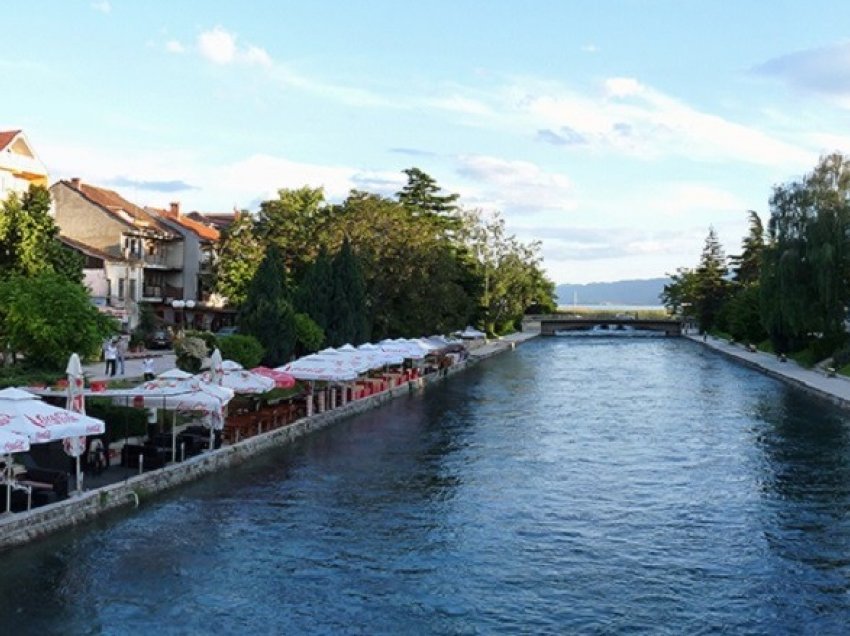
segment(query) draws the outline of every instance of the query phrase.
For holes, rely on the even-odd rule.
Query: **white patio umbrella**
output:
[[[220,364],[222,371],[220,377],[216,380],[212,372],[206,372],[197,376],[203,381],[232,389],[235,393],[246,394],[259,394],[268,392],[275,388],[276,384],[275,380],[260,374],[245,369],[236,362],[228,360]]]
[[[224,423],[224,406],[233,398],[234,392],[229,388],[205,382],[190,374],[179,369],[172,369],[161,374],[154,379],[136,388],[134,396],[141,396],[143,400],[152,402],[151,406],[158,407],[157,398],[162,400],[162,408],[174,410],[176,419],[176,413],[198,411],[205,415],[204,423],[209,426],[211,442],[214,438],[214,431],[223,429]],[[176,462],[176,429],[172,425],[172,460]]]
[[[66,368],[67,380],[67,394],[66,409],[75,413],[85,414],[84,377],[80,359],[77,353],[72,353]],[[79,459],[85,450],[86,442],[86,437],[81,437],[68,437],[63,440],[63,446],[66,454],[75,458],[76,472],[76,489],[78,493],[82,492],[82,484],[83,478]]]
[[[300,380],[339,382],[343,382],[357,379],[359,372],[355,368],[340,361],[335,361],[327,358],[307,356],[275,369],[287,373]]]
[[[105,431],[104,421],[47,404],[31,393],[15,388],[0,389],[0,429],[25,435],[31,444],[48,442],[73,437],[101,434]]]

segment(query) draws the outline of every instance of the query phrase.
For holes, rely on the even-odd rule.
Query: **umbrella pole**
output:
[[[177,412],[175,409],[173,412],[172,427],[172,462],[176,462],[176,434],[177,416]]]
[[[76,483],[78,495],[82,493],[82,475],[81,468],[80,455],[76,455]]]
[[[11,485],[12,475],[11,456],[8,456],[7,460],[6,460],[4,469],[6,486],[6,514],[11,513],[11,495],[12,483]]]

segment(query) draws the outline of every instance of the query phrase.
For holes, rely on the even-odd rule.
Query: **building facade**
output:
[[[24,134],[20,129],[11,131],[0,131],[0,201],[4,200],[13,192],[20,196],[28,190],[30,185],[48,186],[48,176],[47,169],[34,152]]]

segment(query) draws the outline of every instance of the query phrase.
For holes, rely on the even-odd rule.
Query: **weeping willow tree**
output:
[[[850,297],[850,168],[850,162],[842,154],[832,154],[822,158],[814,171],[800,180],[775,187],[770,201],[771,215],[768,227],[768,244],[764,251],[761,278],[762,320],[777,350],[792,350],[801,346],[816,333],[825,340],[842,338],[844,333],[843,323]]]

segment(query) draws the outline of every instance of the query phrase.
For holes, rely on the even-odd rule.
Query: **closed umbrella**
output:
[[[77,353],[72,353],[66,368],[67,380],[67,399],[66,406],[67,410],[85,415],[84,377],[81,362]],[[85,449],[86,443],[86,437],[68,437],[63,440],[63,446],[66,454],[75,458],[76,472],[76,489],[78,493],[82,491],[82,475],[80,463],[80,458]]]

